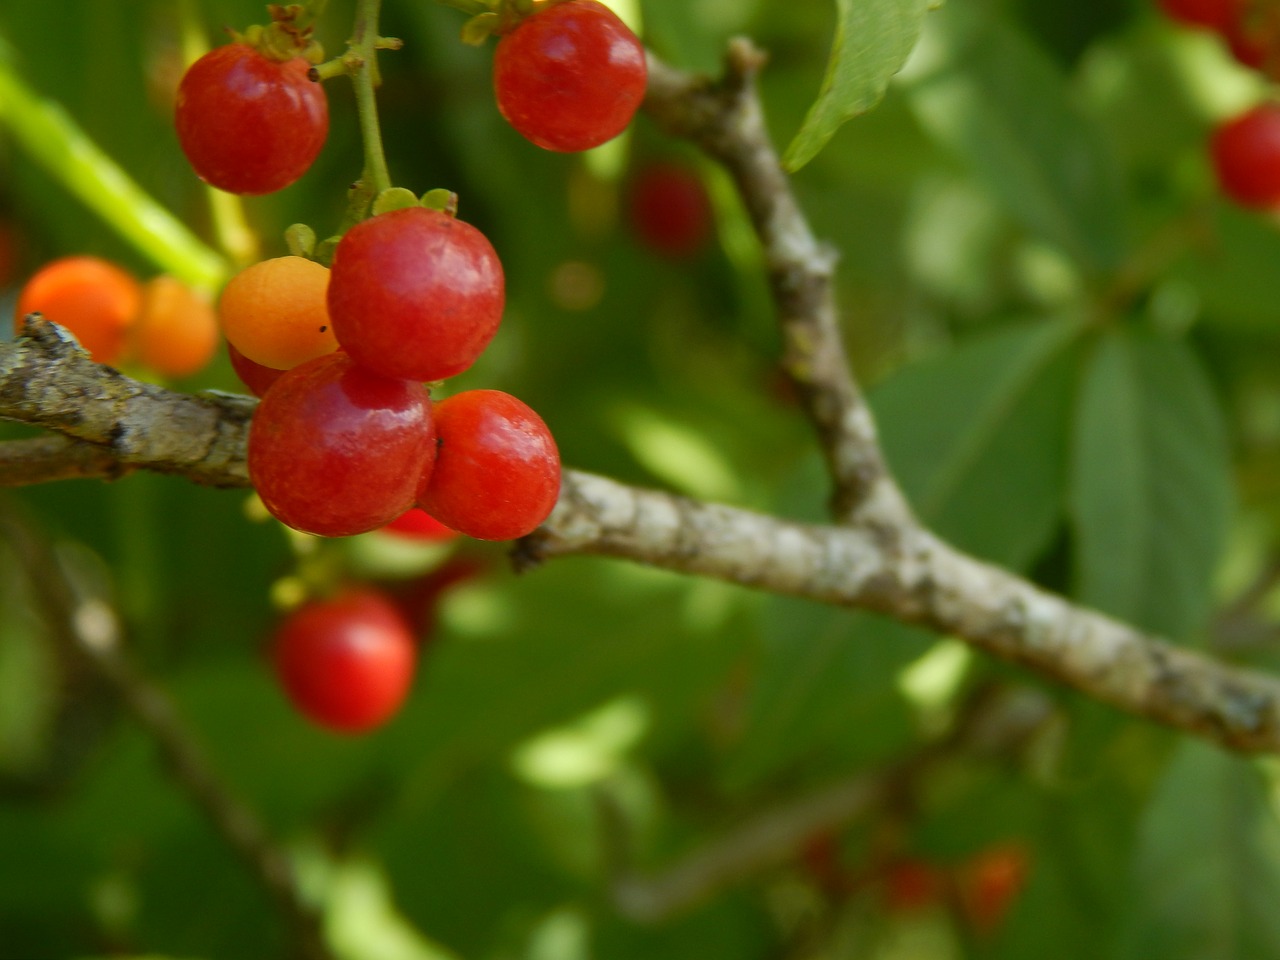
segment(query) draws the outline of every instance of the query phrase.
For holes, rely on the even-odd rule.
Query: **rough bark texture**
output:
[[[1243,751],[1280,751],[1280,680],[1262,673],[1240,670],[1140,632],[955,550],[918,524],[884,462],[872,417],[851,372],[841,338],[831,280],[835,256],[814,239],[767,134],[753,82],[763,58],[749,43],[732,44],[725,79],[716,83],[677,71],[652,58],[647,108],[663,128],[698,144],[732,173],[760,238],[786,351],[783,362],[814,425],[833,479],[833,525],[813,526],[625,485],[585,473],[566,470],[560,503],[543,528],[518,546],[517,559],[527,565],[574,553],[617,557],[796,597],[873,611],[950,635],[1135,714]],[[253,399],[221,394],[189,396],[146,385],[95,364],[55,327],[33,317],[19,339],[0,346],[0,416],[49,428],[71,439],[0,450],[0,486],[62,476],[114,476],[135,466],[174,474],[214,486],[246,486],[244,445]]]

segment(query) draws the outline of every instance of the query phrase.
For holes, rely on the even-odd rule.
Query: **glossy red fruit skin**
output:
[[[1226,29],[1236,22],[1242,13],[1243,3],[1239,0],[1158,0],[1158,4],[1164,14],[1174,21],[1188,27],[1220,31]]]
[[[382,532],[400,538],[425,542],[444,542],[454,539],[458,536],[457,532],[448,527],[419,507],[413,507],[381,528]]]
[[[686,259],[695,255],[706,245],[710,232],[712,213],[709,197],[701,178],[691,169],[674,163],[662,162],[645,167],[637,173],[631,184],[628,197],[629,219],[638,240],[654,252],[672,259]]]
[[[213,49],[189,66],[178,87],[175,110],[175,126],[180,145],[198,176],[214,187],[236,194],[256,195],[274,192],[296,181],[311,166],[328,136],[328,103],[321,84],[308,79],[309,62],[299,57],[285,62],[271,60],[246,44],[233,43]]]
[[[349,590],[330,599],[312,601],[291,612],[276,631],[271,649],[276,676],[290,701],[306,718],[331,731],[350,734],[366,732],[386,722],[401,706],[411,687],[417,655],[416,643],[410,627],[393,602],[376,591],[367,588]]]
[[[227,341],[226,348],[233,370],[242,383],[256,397],[262,398],[271,386],[285,371],[264,366],[247,358]]]
[[[414,206],[382,213],[350,227],[335,248],[328,290],[329,315],[338,343],[360,364],[385,376],[431,382],[453,376],[470,367],[497,332],[505,302],[505,281],[500,261],[490,242],[477,228],[439,211]]]
[[[254,414],[248,436],[248,473],[268,512],[295,530],[327,537],[349,536],[379,528],[412,507],[431,474],[436,449],[431,403],[425,388],[417,382],[385,378],[363,369],[342,351],[310,360],[282,374],[266,393]]]
[[[1214,131],[1210,143],[1211,158],[1221,188],[1227,196],[1242,206],[1253,209],[1268,210],[1280,206],[1280,104],[1264,103],[1222,124]]]
[[[537,10],[500,39],[495,50],[493,80],[498,109],[510,124],[531,142],[550,151],[573,152],[595,147],[615,137],[629,124],[644,97],[647,75],[644,48],[634,34],[611,10],[595,0],[570,0]]]
[[[448,397],[434,407],[439,448],[436,463],[419,505],[450,528],[480,540],[510,540],[529,534],[548,517],[559,495],[561,474],[558,450],[547,426],[533,410],[517,398],[497,390],[471,390]]]

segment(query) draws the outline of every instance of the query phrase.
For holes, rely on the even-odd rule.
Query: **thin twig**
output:
[[[947,736],[918,750],[915,754],[881,769],[855,774],[771,804],[657,872],[640,873],[626,869],[616,872],[612,890],[615,906],[622,915],[638,922],[661,922],[710,898],[714,894],[794,859],[805,843],[816,836],[837,831],[873,816],[914,791],[937,767],[959,755],[1006,756],[1019,750],[1043,725],[1053,710],[1047,697],[1023,691],[984,689],[974,692]]]
[[[730,43],[724,79],[716,81],[679,71],[650,55],[646,110],[668,133],[689,139],[726,168],[733,178],[761,244],[778,321],[785,343],[782,364],[818,433],[834,485],[832,508],[835,519],[846,522],[874,514],[878,522],[891,526],[908,521],[909,510],[885,464],[870,411],[852,375],[843,341],[833,289],[836,252],[815,238],[795,196],[770,138],[754,81],[766,57],[746,38]]]
[[[561,500],[543,528],[522,544],[517,558],[526,564],[572,553],[608,555],[827,603],[865,609],[961,638],[980,650],[1026,667],[1120,709],[1237,750],[1280,752],[1280,680],[1264,672],[1236,669],[1205,655],[1171,645],[958,551],[918,524],[884,463],[872,418],[852,376],[841,340],[831,285],[831,257],[814,241],[768,138],[752,80],[761,56],[744,40],[731,47],[728,77],[718,84],[677,71],[652,58],[647,107],[667,130],[688,137],[726,164],[736,179],[765,250],[779,319],[788,343],[787,363],[815,423],[835,479],[838,526],[813,526],[624,485],[585,473],[565,470]],[[29,317],[22,337],[0,347],[0,416],[45,426],[66,435],[106,446],[122,464],[179,474],[203,484],[245,486],[244,444],[254,400],[226,395],[188,396],[145,385],[94,363],[51,324]]]
[[[268,834],[258,815],[224,785],[166,693],[143,674],[125,655],[114,611],[99,597],[80,595],[49,543],[10,508],[0,504],[0,535],[15,550],[43,619],[60,649],[111,688],[130,716],[153,741],[173,780],[206,816],[216,830],[266,888],[291,929],[300,960],[334,960],[323,936],[321,915],[303,896],[289,859]]]

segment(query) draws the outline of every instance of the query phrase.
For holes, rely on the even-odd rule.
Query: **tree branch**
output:
[[[875,422],[852,375],[841,333],[832,282],[837,256],[829,246],[817,242],[801,210],[768,132],[754,82],[766,56],[748,40],[739,38],[730,43],[724,79],[715,82],[674,69],[649,55],[649,87],[643,107],[670,134],[688,139],[726,168],[736,183],[764,252],[771,292],[785,345],[782,364],[818,434],[833,482],[832,511],[836,520],[895,524],[909,521],[910,511],[887,468],[878,444]]]
[[[731,46],[728,75],[720,84],[689,76],[652,59],[648,109],[670,132],[688,137],[726,164],[739,186],[765,251],[779,319],[787,341],[786,364],[814,421],[835,480],[837,526],[805,525],[730,507],[630,487],[590,474],[566,470],[560,502],[545,526],[520,546],[518,559],[526,565],[572,552],[614,556],[821,602],[865,609],[964,639],[979,649],[1019,664],[1121,709],[1238,750],[1280,751],[1280,680],[1263,673],[1237,669],[1155,638],[959,552],[917,523],[884,462],[872,417],[852,376],[841,340],[831,283],[832,256],[813,239],[768,138],[752,82],[762,57],[748,42]],[[53,325],[30,317],[23,336],[0,348],[0,416],[41,425],[102,448],[121,464],[183,475],[199,483],[230,487],[247,485],[243,443],[254,400],[227,395],[185,396],[134,381],[111,369],[97,366]]]
[[[216,486],[244,486],[248,481],[244,460],[244,438],[255,400],[237,395],[208,393],[196,396],[181,394],[129,378],[114,369],[95,364],[73,338],[35,313],[24,320],[23,334],[0,350],[0,417],[50,428],[69,437],[94,444],[120,467],[143,466],[150,470],[178,474],[198,483]],[[64,457],[91,459],[82,447],[68,445]],[[55,460],[46,455],[43,468],[52,470]]]
[[[287,855],[274,843],[256,813],[223,785],[166,693],[139,671],[121,648],[118,622],[111,608],[99,597],[80,595],[49,543],[11,510],[0,505],[0,534],[16,552],[43,620],[59,648],[71,661],[81,665],[112,690],[133,720],[153,741],[171,776],[266,889],[290,927],[299,960],[332,960],[333,955],[324,940],[320,913],[305,900]]]

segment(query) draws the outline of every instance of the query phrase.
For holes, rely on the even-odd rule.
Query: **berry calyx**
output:
[[[175,111],[175,126],[180,145],[198,176],[212,186],[232,193],[254,195],[274,192],[294,182],[309,169],[326,140],[328,129],[327,99],[321,85],[307,78],[311,65],[303,56],[282,61],[270,58],[249,44],[237,42],[215,48],[194,62],[185,73],[178,87]]]
[[[618,135],[629,124],[644,97],[647,75],[644,49],[637,37],[609,8],[594,0],[569,0],[540,7],[501,37],[495,50],[493,80],[498,110],[517,131],[541,148],[563,152],[582,151],[599,145]]]
[[[470,390],[448,397],[435,405],[435,422],[439,446],[435,465],[419,504],[432,516],[456,531],[481,540],[508,540],[524,536],[536,529],[549,515],[558,498],[561,474],[559,454],[552,435],[543,420],[521,400],[498,390]]]
[[[345,233],[335,248],[328,292],[328,308],[338,343],[360,364],[384,376],[427,381],[449,378],[470,367],[496,333],[506,299],[502,265],[487,238],[476,228],[441,211],[417,206],[387,211],[356,224]]]
[[[1280,206],[1280,103],[1263,103],[1221,125],[1212,133],[1210,153],[1220,186],[1226,195],[1245,208],[1268,210]]]
[[[382,527],[414,505],[431,474],[436,451],[430,398],[421,383],[382,377],[358,365],[342,351],[311,360],[282,374],[266,393],[254,414],[248,437],[247,462],[249,477],[267,510],[284,524],[303,532],[330,537],[349,536]]]
[[[380,593],[367,588],[350,590],[330,599],[314,600],[291,612],[281,623],[273,639],[272,654],[276,675],[288,698],[300,712],[315,723],[332,731],[351,734],[366,732],[388,721],[399,710],[409,691],[417,658],[415,638],[396,605]]]
[[[234,276],[223,289],[218,306],[219,322],[225,337],[245,357],[264,366],[283,370],[334,351],[338,345],[328,313],[327,299],[330,271],[320,263],[297,256],[284,256],[253,264]]]
[[[28,313],[39,312],[46,319],[69,330],[96,362],[107,364],[118,364],[125,356],[127,345],[127,329],[136,319],[141,303],[141,287],[137,280],[125,270],[101,258],[90,256],[70,256],[51,261],[33,275],[18,296],[14,321],[16,331],[21,331],[23,319]]]

